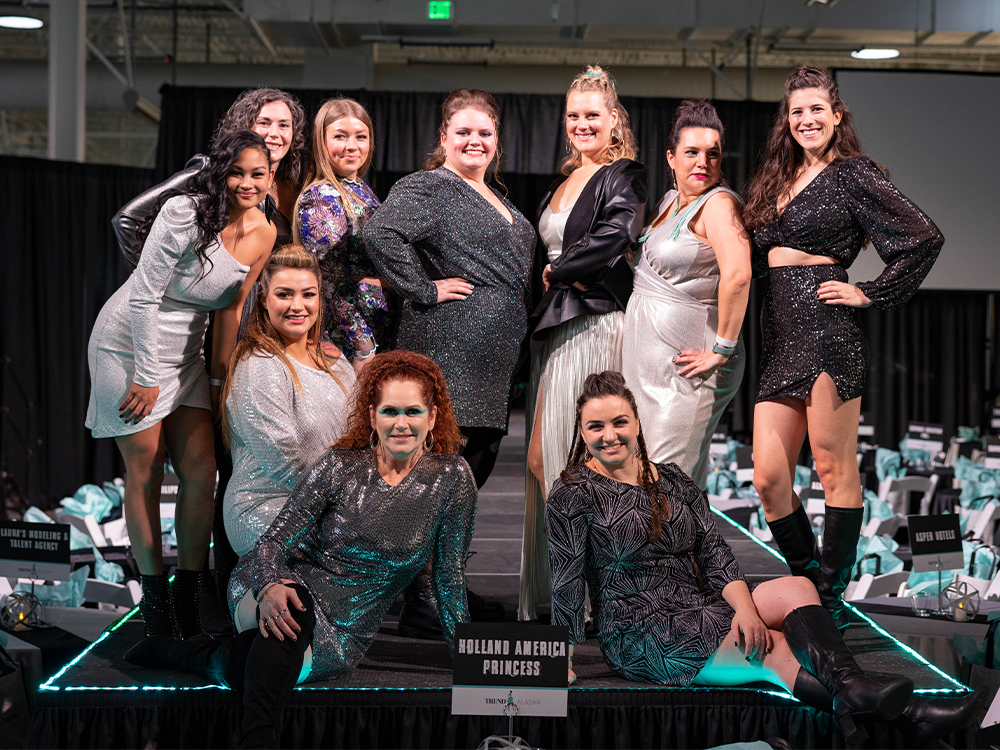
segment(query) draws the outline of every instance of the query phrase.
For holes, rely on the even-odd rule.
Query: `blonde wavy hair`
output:
[[[637,152],[634,135],[631,129],[629,116],[619,100],[614,79],[599,66],[588,66],[586,70],[575,77],[567,91],[567,99],[571,93],[600,92],[608,112],[617,111],[618,120],[612,129],[609,145],[606,150],[604,163],[611,163],[623,158],[636,159]],[[561,171],[564,175],[568,175],[574,170],[582,165],[582,155],[563,130],[568,153],[562,164]]]

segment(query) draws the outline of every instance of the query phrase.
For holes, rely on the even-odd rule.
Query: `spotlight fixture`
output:
[[[29,30],[43,27],[43,22],[39,19],[33,17],[16,15],[10,16],[0,16],[0,27],[21,30]]]
[[[900,53],[899,50],[893,49],[871,48],[864,48],[850,52],[851,56],[856,59],[865,60],[884,60],[898,57]]]

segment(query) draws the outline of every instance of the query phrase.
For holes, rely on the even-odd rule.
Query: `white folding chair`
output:
[[[852,601],[856,600],[890,596],[896,594],[909,578],[909,571],[899,571],[876,576],[870,573],[865,573],[857,580],[849,583],[845,592],[844,599]]]
[[[889,503],[894,513],[903,516],[903,525],[905,525],[905,518],[909,513],[909,496],[911,492],[919,492],[923,493],[919,506],[921,515],[928,515],[930,510],[930,504],[937,487],[939,478],[936,474],[929,477],[917,476],[910,476],[898,478],[887,478],[880,483],[878,494],[879,498]]]
[[[72,525],[92,539],[96,546],[101,547],[107,547],[108,543],[100,526],[92,516],[81,517],[60,509],[56,511],[56,521],[59,523]]]
[[[873,518],[862,528],[861,535],[870,538],[881,535],[889,536],[890,538],[894,537],[901,525],[904,519],[898,514],[893,514],[891,517],[879,519]]]
[[[132,580],[122,584],[88,578],[84,590],[84,599],[88,602],[97,603],[103,609],[111,607],[118,608],[131,609],[138,604],[141,594],[141,587],[137,581]]]
[[[968,515],[969,519],[966,527],[969,531],[966,536],[968,539],[981,542],[985,544],[991,544],[993,539],[995,527],[1000,509],[1000,504],[996,500],[988,502],[981,510],[962,511],[963,516]]]

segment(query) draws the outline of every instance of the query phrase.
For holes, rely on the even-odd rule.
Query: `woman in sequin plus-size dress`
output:
[[[636,150],[627,112],[619,101],[613,78],[598,66],[590,66],[573,80],[566,96],[565,137],[568,154],[559,177],[542,200],[537,216],[536,287],[546,288],[529,317],[531,372],[527,394],[526,427],[528,436],[525,509],[518,619],[535,620],[536,606],[549,600],[550,584],[543,521],[544,500],[558,476],[575,436],[572,430],[576,396],[589,373],[622,368],[622,339],[625,309],[632,290],[632,272],[626,257],[633,251],[645,219],[646,176],[644,167],[635,160]]]
[[[725,130],[713,106],[707,101],[686,101],[679,106],[671,132],[667,154],[676,187],[663,197],[658,216],[641,240],[633,292],[628,304],[623,339],[622,372],[635,396],[651,461],[676,464],[704,489],[709,469],[708,448],[714,430],[741,383],[745,362],[744,348],[739,336],[748,300],[751,274],[750,247],[741,219],[742,203],[736,194],[723,185],[721,166]]]
[[[486,175],[499,151],[499,111],[493,97],[484,91],[457,89],[443,103],[438,145],[422,171],[399,180],[362,230],[362,238],[382,276],[404,299],[396,346],[430,356],[443,370],[465,442],[463,450],[481,488],[494,467],[500,440],[507,433],[511,382],[526,329],[529,279],[535,236],[532,226],[508,199],[486,183]]]
[[[461,440],[442,373],[428,358],[411,352],[395,351],[376,355],[360,376],[357,399],[344,437],[308,470],[271,526],[233,574],[230,584],[230,602],[240,635],[225,644],[206,636],[195,643],[151,638],[126,654],[130,662],[152,668],[173,667],[219,681],[243,693],[242,747],[279,747],[274,727],[297,681],[331,680],[351,671],[366,654],[391,604],[430,557],[433,561],[431,577],[444,639],[453,643],[456,623],[469,621],[464,582],[464,562],[474,529],[477,491],[468,464],[456,454]]]
[[[763,358],[754,417],[754,481],[775,539],[794,574],[811,577],[841,628],[848,625],[842,595],[852,576],[863,514],[862,493],[856,459],[857,430],[869,350],[857,309],[871,305],[889,310],[905,302],[918,288],[934,263],[945,239],[932,221],[894,187],[878,164],[863,155],[850,111],[839,98],[837,85],[826,70],[799,67],[785,82],[785,91],[762,164],[751,183],[744,221],[752,235],[754,272],[769,276],[769,289],[762,314]],[[809,519],[792,490],[795,462],[807,431],[826,501],[822,555],[818,551]],[[887,266],[877,279],[851,285],[845,272],[869,240]]]
[[[356,380],[352,368],[342,357],[330,358],[322,350],[322,286],[317,258],[294,244],[273,254],[260,274],[260,292],[245,334],[234,351],[223,396],[223,434],[232,453],[234,470],[222,503],[227,535],[237,556],[249,553],[280,511],[302,474],[343,434]]]
[[[314,120],[311,170],[296,206],[295,230],[305,248],[319,257],[324,280],[325,323],[324,337],[338,346],[358,372],[379,346],[384,350],[391,348],[391,316],[389,300],[378,273],[361,240],[360,226],[380,204],[377,196],[361,178],[366,174],[374,155],[372,122],[366,110],[354,100],[338,98],[324,102]]]
[[[244,300],[272,249],[275,230],[257,208],[273,176],[262,137],[244,129],[222,139],[206,167],[195,179],[194,193],[166,199],[149,227],[139,232],[143,251],[133,274],[102,308],[91,335],[88,351],[92,388],[86,423],[96,438],[115,437],[127,468],[124,503],[129,535],[142,578],[143,597],[139,605],[148,633],[173,633],[173,617],[162,565],[159,512],[164,453],[169,455],[181,483],[177,501],[178,570],[173,600],[182,636],[201,631],[197,604],[200,575],[209,543],[216,471],[212,422],[219,392],[211,389],[203,355],[210,310],[216,310],[210,373],[221,384],[237,334]]]

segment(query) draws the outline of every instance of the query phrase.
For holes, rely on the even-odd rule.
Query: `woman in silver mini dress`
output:
[[[146,235],[136,270],[100,311],[91,336],[88,351],[92,388],[86,423],[95,438],[115,437],[127,470],[124,504],[128,532],[142,578],[143,596],[140,606],[148,633],[174,633],[174,617],[162,564],[159,505],[165,453],[169,455],[181,483],[177,499],[178,573],[175,577],[177,628],[184,637],[201,631],[197,602],[200,575],[209,544],[216,473],[212,418],[238,329],[243,302],[271,250],[275,232],[258,207],[273,175],[264,139],[250,131],[239,131],[222,140],[195,181],[192,192],[169,198],[139,234]],[[210,379],[206,372],[203,351],[210,310],[216,310]]]
[[[331,358],[322,351],[322,285],[317,257],[293,244],[273,254],[260,274],[260,291],[245,334],[234,351],[223,397],[223,430],[233,457],[234,472],[223,499],[223,512],[227,535],[236,553],[241,556],[251,551],[283,506],[303,473],[343,434],[356,380],[350,364],[342,357]]]

